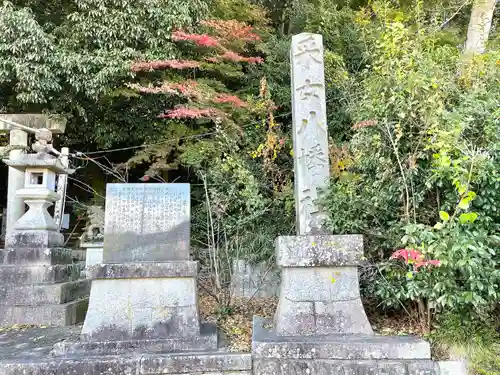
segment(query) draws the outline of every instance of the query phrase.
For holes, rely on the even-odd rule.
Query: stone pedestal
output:
[[[79,342],[63,342],[53,347],[56,354],[78,353],[115,354],[122,353],[132,349],[153,352],[195,351],[217,349],[217,336],[213,327],[200,327],[197,300],[196,278],[199,264],[189,260],[190,214],[190,189],[188,184],[108,184],[106,201],[103,264],[90,266],[86,272],[92,280],[92,286],[89,307]]]
[[[276,242],[277,265],[282,268],[282,275],[279,304],[276,314],[276,328],[278,334],[294,336],[300,335],[357,334],[373,334],[360,299],[357,267],[363,255],[362,236],[357,235],[341,236],[324,235],[320,236],[295,236],[279,237]]]

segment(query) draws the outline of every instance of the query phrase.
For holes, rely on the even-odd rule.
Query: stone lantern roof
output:
[[[46,128],[50,130],[52,134],[62,134],[65,132],[67,120],[61,116],[38,114],[0,114],[0,119],[6,120],[12,122],[22,124],[25,126],[30,127],[36,129]],[[4,133],[9,132],[10,128],[8,124],[0,121],[0,133]]]
[[[34,168],[47,169],[57,174],[70,174],[75,173],[73,169],[66,168],[62,163],[60,159],[48,154],[22,154],[18,158],[13,160],[9,159],[4,159],[3,162],[9,166],[23,172],[28,168]]]

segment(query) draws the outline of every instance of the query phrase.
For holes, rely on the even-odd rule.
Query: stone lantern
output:
[[[13,230],[7,237],[7,247],[25,245],[43,244],[43,247],[58,247],[63,245],[63,235],[59,232],[59,228],[52,217],[47,210],[51,206],[61,198],[56,192],[56,176],[72,172],[64,167],[60,160],[49,154],[24,154],[20,158],[13,160],[3,160],[7,165],[25,173],[25,186],[16,192],[17,197],[23,199],[30,209],[14,224]]]
[[[12,169],[24,176],[24,184],[16,192],[16,197],[28,206],[28,210],[15,222],[6,237],[5,249],[0,249],[0,326],[17,324],[52,325],[60,326],[71,325],[83,320],[88,302],[90,284],[88,280],[80,280],[82,265],[72,263],[72,250],[64,247],[64,237],[59,231],[59,226],[47,209],[62,198],[57,192],[56,184],[58,180],[73,172],[62,163],[64,155],[52,147],[52,135],[49,129],[31,129],[22,125],[15,125],[35,134],[36,141],[31,148],[37,153],[27,154],[23,153],[3,161]]]

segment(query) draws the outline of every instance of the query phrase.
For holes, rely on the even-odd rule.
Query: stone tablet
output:
[[[190,185],[173,183],[143,184],[118,183],[107,185],[107,191],[105,212],[104,245],[103,263],[150,262],[163,262],[185,260],[189,260],[190,218]]]
[[[322,35],[304,33],[292,37],[291,59],[292,103],[295,187],[295,194],[297,225],[297,231],[299,235],[315,234],[327,234],[325,227],[326,213],[321,210],[318,204],[319,194],[328,186],[329,171],[328,137],[327,128]]]

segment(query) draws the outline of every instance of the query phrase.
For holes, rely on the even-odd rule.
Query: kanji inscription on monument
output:
[[[190,184],[179,184],[107,184],[107,191],[105,216],[104,263],[141,262],[154,261],[159,262],[185,260],[189,260],[190,214]]]
[[[294,158],[296,212],[297,220],[297,230],[299,235],[326,233],[324,223],[326,214],[318,207],[318,196],[321,190],[327,187],[329,177],[328,138],[326,122],[326,111],[322,35],[304,33],[292,37],[291,59],[292,81],[292,103]]]

